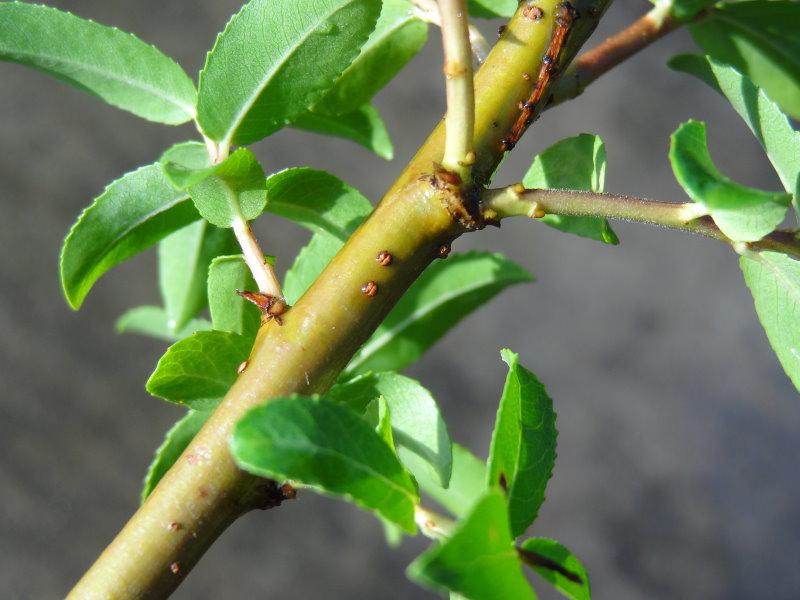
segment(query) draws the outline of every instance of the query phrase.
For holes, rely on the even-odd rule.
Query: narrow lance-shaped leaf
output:
[[[564,139],[550,147],[535,158],[522,183],[528,188],[556,188],[602,192],[604,188],[606,161],[605,147],[598,135],[582,134],[575,137]],[[606,219],[555,215],[546,215],[539,220],[559,230],[613,245],[619,244],[619,240]]]
[[[199,220],[173,233],[160,242],[158,249],[159,285],[167,317],[168,327],[174,332],[179,331],[207,305],[206,287],[209,268],[212,260],[217,256],[235,251],[237,247],[236,241],[231,231],[214,227],[204,220]]]
[[[337,115],[349,113],[361,106],[368,104],[377,93],[396,76],[399,71],[422,49],[427,39],[428,25],[415,15],[414,6],[407,0],[383,0],[381,13],[374,30],[362,48],[360,53],[313,108],[314,112],[331,115]]]
[[[380,157],[390,161],[394,155],[394,148],[385,125],[377,109],[370,105],[364,105],[355,111],[337,116],[331,116],[309,112],[303,113],[293,121],[292,127],[319,134],[334,136],[352,141],[368,149]]]
[[[50,7],[19,2],[1,2],[0,7],[0,60],[12,61],[32,67],[100,98],[113,105],[149,120],[176,125],[190,120],[194,117],[196,95],[194,84],[179,65],[156,48],[123,31],[96,23]]]
[[[489,454],[487,478],[489,486],[499,486],[507,493],[509,514],[512,533],[515,537],[523,533],[535,519],[542,504],[547,483],[552,476],[556,453],[556,418],[551,401],[544,387],[535,375],[520,365],[518,355],[506,349],[500,352],[509,369],[498,411]]]
[[[333,387],[327,395],[330,399],[345,403],[357,412],[363,413],[371,402],[381,398],[385,400],[390,411],[393,436],[401,461],[417,479],[426,475],[436,477],[442,486],[447,487],[450,479],[452,464],[451,442],[447,428],[433,397],[418,381],[393,372],[363,375]]]
[[[470,600],[486,600],[496,598],[506,598],[518,600],[535,600],[536,596],[522,573],[520,559],[512,544],[513,540],[509,527],[508,512],[505,500],[500,491],[494,490],[486,494],[475,506],[472,511],[459,525],[451,537],[440,544],[435,545],[415,560],[409,568],[408,574],[411,579],[427,587],[438,590],[455,592]]]
[[[709,15],[688,26],[696,43],[710,56],[733,67],[750,78],[754,84],[761,88],[790,115],[796,119],[800,118],[800,30],[797,26],[800,21],[800,3],[793,0],[751,0],[753,1],[719,3]]]
[[[354,357],[347,369],[347,374],[400,370],[412,364],[431,346],[471,312],[484,305],[492,298],[511,285],[533,281],[533,277],[520,266],[501,255],[481,252],[470,252],[464,254],[452,255],[446,260],[432,264],[412,286],[373,335]]]
[[[184,404],[194,409],[203,410],[215,407],[237,378],[239,365],[248,357],[253,341],[234,333],[219,331],[202,331],[194,334],[172,345],[159,361],[155,370],[146,384],[146,389],[150,394],[175,403]]]
[[[800,263],[782,254],[767,252],[760,252],[742,257],[740,263],[746,283],[754,298],[756,311],[773,349],[776,353],[785,371],[798,390],[800,390]]]
[[[187,415],[178,421],[166,434],[164,441],[156,451],[154,459],[148,468],[144,481],[144,485],[141,494],[141,502],[145,501],[161,479],[177,460],[210,416],[211,412],[190,410]]]
[[[286,479],[316,488],[323,492],[342,496],[394,523],[409,533],[415,533],[414,510],[418,498],[414,484],[390,447],[363,418],[339,403],[322,398],[294,397],[276,399],[249,412],[236,426],[231,443],[232,454],[241,467],[254,474],[275,479]]]
[[[128,174],[110,184],[94,203],[83,212],[65,240],[61,255],[60,267],[62,284],[68,302],[75,309],[79,308],[94,283],[107,271],[117,264],[149,247],[173,232],[200,218],[186,193],[175,190],[166,179],[159,165],[150,165]]]
[[[701,122],[690,120],[679,127],[671,137],[670,158],[675,177],[690,197],[708,213],[723,233],[733,240],[743,242],[758,240],[773,231],[783,220],[791,201],[791,196],[784,193],[768,192],[740,185],[721,174],[714,165],[708,152],[705,125]]]
[[[198,331],[204,331],[212,329],[212,323],[204,319],[192,319],[183,329],[176,331],[169,327],[167,314],[164,308],[157,306],[140,306],[127,311],[116,320],[115,327],[119,333],[135,333],[172,342],[182,339]]]
[[[453,463],[451,477],[447,488],[442,487],[440,480],[430,476],[424,472],[417,476],[417,481],[420,489],[456,517],[465,517],[487,490],[486,479],[486,464],[467,449],[457,444],[452,444]]]
[[[231,332],[243,335],[248,338],[253,338],[260,324],[261,316],[259,309],[236,294],[236,290],[253,290],[257,289],[251,273],[244,261],[242,255],[216,257],[211,264],[208,274],[208,289],[209,307],[214,329]]]
[[[787,117],[763,90],[754,85],[750,79],[729,66],[722,64],[707,56],[685,54],[673,57],[668,64],[674,69],[692,74],[704,81],[714,89],[725,96],[739,115],[741,116],[765,150],[786,191],[794,195],[800,182],[800,132],[795,130]],[[800,199],[795,194],[794,205],[796,213],[800,216]]]
[[[550,583],[564,596],[572,600],[591,600],[591,591],[589,577],[582,563],[565,547],[557,541],[546,538],[531,538],[524,541],[520,546],[519,550],[524,562]]]
[[[356,57],[375,26],[381,7],[380,0],[251,0],[229,22],[209,54],[200,77],[198,105],[198,122],[207,136],[224,146],[250,144],[280,129],[318,101]]]
[[[314,232],[324,231],[344,242],[372,211],[372,205],[362,194],[336,177],[324,171],[304,167],[287,169],[269,176],[266,182],[268,203],[266,207],[267,211],[293,221]]]

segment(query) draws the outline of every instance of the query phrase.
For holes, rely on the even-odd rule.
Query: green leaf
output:
[[[551,400],[542,384],[533,373],[518,364],[519,355],[505,348],[500,354],[509,369],[498,411],[490,449],[486,482],[491,486],[498,485],[506,491],[512,534],[516,537],[523,533],[535,519],[543,502],[547,483],[552,476],[556,453],[556,418]]]
[[[294,0],[290,3],[280,0],[251,0],[233,17],[217,40],[200,75],[198,106],[198,121],[205,135],[225,146],[250,144],[280,129],[317,102],[358,55],[361,48],[375,27],[381,8],[380,0]]]
[[[499,254],[480,252],[469,252],[464,254],[452,254],[448,259],[432,264],[411,287],[373,335],[354,357],[346,369],[348,374],[400,370],[415,362],[431,346],[470,313],[486,304],[489,300],[511,285],[533,281],[533,277],[520,266]]]
[[[159,277],[159,285],[170,329],[174,332],[180,330],[207,305],[207,278],[211,261],[217,256],[235,251],[237,247],[236,241],[230,230],[216,228],[204,220],[199,220],[173,233],[160,242],[158,249]]]
[[[606,161],[605,147],[599,136],[588,134],[582,134],[575,137],[564,139],[550,147],[535,158],[522,183],[528,188],[554,188],[602,192],[604,188]],[[619,244],[619,240],[606,219],[553,215],[547,215],[540,220],[556,229],[613,245]]]
[[[717,0],[671,0],[670,14],[679,21],[688,21],[695,17],[700,11],[707,7],[711,6],[717,2]]]
[[[453,464],[449,487],[444,488],[439,480],[424,473],[416,478],[420,489],[455,516],[461,518],[466,516],[487,490],[486,481],[486,465],[466,448],[454,443],[452,447]]]
[[[740,265],[743,272],[745,281],[754,298],[756,311],[773,349],[776,353],[785,371],[798,390],[800,390],[800,263],[782,254],[769,252],[760,252],[746,255],[740,259]]]
[[[372,211],[372,204],[359,192],[327,172],[304,167],[287,169],[271,175],[266,181],[267,197],[267,211],[293,221],[315,232],[323,231],[335,236],[344,242]]]
[[[62,284],[66,298],[72,308],[78,309],[93,285],[104,273],[119,263],[151,246],[172,232],[198,219],[199,215],[185,193],[174,190],[163,174],[159,165],[150,165],[128,174],[114,182],[82,213],[65,240],[61,255],[60,266]]]
[[[208,295],[210,312],[214,329],[236,333],[253,340],[260,325],[261,317],[259,309],[236,294],[236,290],[253,290],[257,289],[251,273],[243,259],[242,255],[216,257],[212,262],[208,274]]]
[[[256,218],[263,212],[267,199],[265,188],[265,178],[263,170],[254,154],[246,148],[239,148],[224,161],[214,167],[212,173],[190,187],[189,193],[201,215],[212,224],[222,228],[231,227],[238,218],[248,221]]]
[[[195,113],[196,92],[193,83],[180,66],[156,48],[123,31],[98,24],[46,6],[14,2],[2,2],[0,6],[0,59],[19,63],[36,69],[98,97],[113,105],[152,121],[175,125],[191,120]]]
[[[468,0],[467,4],[469,14],[474,17],[491,19],[494,18],[511,18],[519,6],[519,0]]]
[[[679,127],[671,137],[670,158],[675,177],[690,197],[708,213],[722,232],[734,241],[743,242],[758,240],[773,231],[783,221],[792,196],[782,193],[767,192],[739,185],[723,175],[716,169],[708,152],[705,125],[701,122],[690,120]]]
[[[147,471],[144,481],[144,485],[141,495],[141,503],[145,501],[161,479],[177,460],[210,416],[211,412],[190,410],[187,414],[174,425],[166,434],[164,441],[155,452],[155,456]]]
[[[745,121],[766,152],[786,191],[794,194],[800,181],[800,132],[795,131],[789,120],[763,90],[755,86],[751,80],[731,67],[722,64],[709,57],[697,55],[685,54],[673,57],[669,62],[671,68],[694,75],[725,96],[736,111]],[[795,197],[794,204],[796,213],[800,216],[800,198]]]
[[[430,392],[417,381],[394,372],[364,375],[334,386],[327,395],[330,399],[345,403],[357,412],[363,413],[371,402],[381,398],[385,400],[390,411],[393,436],[401,461],[418,480],[425,474],[436,477],[442,486],[448,487],[452,468],[451,442],[447,428],[436,403]]]
[[[327,233],[321,232],[314,234],[308,244],[298,254],[292,266],[287,272],[284,279],[283,289],[284,297],[289,305],[295,304],[303,294],[317,278],[333,257],[344,244],[341,240]]]
[[[119,317],[115,325],[117,333],[135,333],[168,341],[177,341],[198,331],[210,330],[213,326],[209,321],[202,319],[193,319],[181,330],[175,331],[168,326],[167,314],[164,308],[157,306],[141,306],[129,310]]]
[[[512,544],[512,538],[509,528],[507,507],[502,494],[496,490],[486,494],[478,503],[449,539],[428,549],[409,566],[408,574],[411,579],[429,588],[455,592],[470,600],[487,600],[499,598],[507,598],[517,600],[534,600],[536,596],[523,575],[518,555]]]
[[[360,53],[334,84],[314,106],[314,111],[321,114],[336,115],[349,113],[361,106],[368,104],[377,93],[396,76],[399,71],[420,51],[427,41],[428,25],[415,15],[414,8],[407,0],[383,0],[383,7],[375,28],[362,48]]]
[[[549,582],[564,596],[572,600],[591,600],[591,591],[589,577],[582,563],[565,547],[555,540],[544,538],[531,538],[521,543],[520,550],[524,560],[532,569]],[[527,553],[528,559],[524,558]]]
[[[688,27],[695,41],[706,53],[719,61],[730,65],[751,79],[754,84],[762,89],[788,113],[796,119],[800,118],[800,30],[797,26],[800,21],[800,3],[792,0],[752,0],[754,1],[720,3],[710,15]]]
[[[323,398],[294,397],[276,399],[252,410],[236,425],[231,443],[233,456],[241,467],[254,474],[275,479],[286,479],[316,488],[323,492],[342,496],[394,523],[409,533],[415,533],[414,508],[418,501],[414,484],[392,450],[365,420],[343,405]]]
[[[202,410],[213,408],[229,389],[238,376],[237,370],[250,353],[252,341],[238,334],[220,331],[200,331],[173,344],[160,359],[154,372],[146,383],[146,388],[149,393],[168,401],[186,405],[193,409]]]
[[[159,160],[166,176],[175,188],[181,190],[187,190],[193,185],[200,182],[214,171],[214,166],[211,161],[208,149],[205,144],[194,141],[189,141],[173,145],[163,153]]]
[[[393,159],[394,149],[388,131],[378,111],[372,106],[367,104],[352,112],[334,117],[315,113],[310,111],[303,113],[293,122],[292,127],[315,133],[348,139],[370,150],[382,158],[389,160]]]

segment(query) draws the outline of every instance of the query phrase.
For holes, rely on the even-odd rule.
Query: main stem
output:
[[[460,190],[434,185],[433,164],[442,160],[444,133],[440,124],[380,203],[369,219],[358,229],[302,298],[284,315],[282,327],[272,321],[261,328],[245,370],[190,445],[136,513],[70,593],[71,598],[113,598],[168,597],[215,539],[243,512],[265,505],[265,482],[238,469],[229,452],[228,440],[235,423],[250,409],[278,396],[324,392],[426,266],[437,257],[439,248],[467,230],[464,215],[470,213]],[[534,82],[522,74],[536,73],[551,33],[557,0],[538,1],[546,16],[537,22],[521,15],[530,3],[525,0],[475,79],[476,105],[475,135],[476,169],[487,180],[503,156],[499,142],[517,118],[517,104],[529,95]],[[610,0],[575,0],[576,7],[584,16],[569,40],[572,56],[590,33]],[[395,258],[389,267],[380,266],[375,257],[385,249]],[[373,297],[363,294],[362,285],[374,281],[379,292]]]

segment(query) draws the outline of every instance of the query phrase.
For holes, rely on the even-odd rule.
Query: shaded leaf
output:
[[[792,0],[754,0],[742,2],[728,2],[718,4],[710,15],[688,26],[695,41],[708,55],[735,68],[750,79],[794,118],[800,118],[800,30],[797,26],[800,21],[800,3]]]
[[[146,388],[149,393],[168,401],[186,405],[194,409],[201,410],[213,408],[226,393],[238,376],[237,369],[250,353],[252,341],[237,334],[220,331],[202,331],[194,334],[173,344],[160,359],[154,372],[146,383]]]
[[[528,188],[548,188],[582,190],[602,192],[604,188],[606,161],[605,147],[599,136],[588,134],[582,134],[575,137],[564,139],[548,148],[535,158],[523,180],[523,185]],[[606,219],[557,215],[546,215],[539,220],[559,230],[613,245],[619,244],[619,240]]]
[[[208,274],[208,288],[209,308],[214,329],[236,333],[250,339],[254,338],[261,321],[261,313],[257,307],[236,294],[236,290],[256,290],[257,286],[249,269],[243,259],[242,255],[219,256],[212,261]]]
[[[171,234],[158,244],[159,285],[168,320],[167,324],[173,332],[180,330],[207,305],[207,278],[211,261],[217,256],[235,251],[237,247],[236,241],[231,231],[214,227],[204,220],[199,220]]]
[[[479,252],[469,252],[464,254],[453,254],[445,261],[440,261],[429,266],[398,303],[373,335],[354,357],[346,369],[348,374],[397,370],[401,370],[414,362],[430,347],[466,316],[511,285],[533,281],[533,277],[520,266],[499,254]]]
[[[323,231],[332,235],[344,242],[372,211],[372,204],[355,189],[349,186],[333,175],[326,172],[305,167],[287,169],[271,175],[267,180],[266,185],[268,202],[266,210],[302,225],[313,232]]]
[[[375,26],[381,7],[380,0],[294,0],[290,4],[280,0],[250,0],[229,22],[209,54],[200,77],[198,104],[198,122],[207,136],[225,146],[233,144],[250,144],[280,129],[317,102],[355,58]]]
[[[352,112],[336,116],[330,116],[309,111],[303,113],[294,120],[292,127],[320,134],[334,136],[350,140],[370,150],[382,158],[390,161],[394,155],[394,148],[385,125],[378,111],[368,104]]]
[[[210,158],[208,149],[205,144],[194,141],[189,141],[173,145],[163,153],[159,160],[165,174],[174,187],[181,190],[187,190],[193,185],[201,181],[213,172],[214,168]]]
[[[314,112],[330,115],[337,115],[350,113],[363,105],[367,105],[378,92],[397,75],[400,70],[421,50],[427,40],[428,25],[415,15],[414,8],[407,0],[384,0],[380,16],[373,31],[362,48],[360,53],[325,94],[314,106]]]
[[[232,455],[241,467],[254,474],[275,479],[286,479],[316,488],[324,492],[342,496],[394,523],[409,533],[415,533],[414,508],[418,500],[414,484],[392,450],[365,420],[343,405],[323,398],[294,397],[276,399],[250,411],[236,425],[231,442]]]
[[[589,577],[582,563],[565,547],[555,540],[544,538],[531,538],[524,541],[520,546],[522,553],[536,553],[527,560],[523,557],[523,561],[541,576],[549,582],[564,596],[573,600],[591,600],[591,591]],[[546,560],[553,561],[553,565],[543,566],[537,563],[542,557]]]
[[[734,69],[705,56],[685,54],[673,57],[668,64],[674,69],[692,74],[704,81],[714,89],[725,96],[743,119],[764,148],[786,191],[793,194],[800,183],[800,132],[794,130],[788,118],[773,101],[769,99],[764,91],[753,84],[751,80]],[[800,199],[795,195],[794,205],[796,214],[800,215]]]
[[[512,544],[512,538],[509,528],[507,507],[501,492],[495,490],[486,494],[475,506],[472,511],[459,525],[451,537],[440,544],[434,545],[414,561],[409,568],[408,574],[411,579],[427,587],[438,590],[455,592],[470,600],[487,600],[497,598],[512,598],[516,600],[535,599],[536,595],[528,584],[522,572],[520,560]]]
[[[349,381],[335,385],[327,394],[330,399],[345,403],[357,412],[362,413],[377,399],[385,400],[391,415],[394,441],[401,461],[418,480],[424,475],[436,477],[442,486],[447,487],[450,479],[452,464],[451,440],[447,428],[436,403],[430,392],[417,381],[394,372],[363,375]]]
[[[141,503],[145,501],[161,479],[177,460],[208,419],[211,413],[210,411],[201,411],[189,410],[186,416],[181,419],[166,433],[165,440],[156,451],[153,462],[149,466],[144,481],[144,485],[141,494]]]
[[[119,333],[135,333],[168,341],[177,341],[197,331],[211,330],[212,325],[209,321],[202,319],[193,319],[181,330],[175,331],[168,326],[167,314],[164,308],[157,306],[141,306],[129,310],[119,317],[114,326]]]
[[[16,2],[2,2],[0,6],[0,59],[19,63],[36,69],[98,97],[111,104],[149,120],[175,125],[191,120],[194,116],[196,95],[194,84],[179,65],[156,48],[138,39],[134,35],[45,6]]]
[[[486,465],[466,448],[454,443],[452,447],[453,464],[451,477],[447,488],[442,487],[441,483],[437,478],[431,477],[423,473],[416,478],[420,489],[455,516],[461,518],[466,516],[487,490],[486,481]]]
[[[785,371],[798,390],[800,390],[800,263],[783,254],[768,252],[758,252],[741,257],[740,264],[746,283],[754,298],[756,311],[773,349],[776,353]]]
[[[235,220],[240,218],[246,221],[254,219],[263,212],[267,200],[266,196],[264,172],[253,153],[245,148],[239,148],[224,161],[213,167],[212,172],[189,188],[190,195],[201,215],[212,224],[222,228],[231,227]]]
[[[314,233],[309,242],[298,254],[292,266],[287,272],[284,279],[283,289],[284,297],[289,305],[294,305],[315,280],[343,245],[342,241],[326,232]]]
[[[686,21],[690,20],[698,14],[702,10],[707,7],[711,6],[717,2],[717,0],[672,0],[671,4],[670,13],[672,16],[681,21]]]
[[[713,164],[707,149],[705,124],[691,120],[680,126],[671,137],[670,158],[675,177],[690,197],[710,214],[721,231],[734,241],[756,241],[774,230],[783,221],[792,196],[782,193],[767,192],[739,185],[720,173]]]
[[[547,483],[552,476],[555,461],[557,436],[556,419],[552,403],[544,387],[534,374],[518,364],[519,355],[505,348],[501,354],[509,369],[498,411],[490,449],[487,474],[487,481],[490,486],[499,486],[507,492],[510,523],[513,536],[517,537],[525,531],[535,519],[543,502]]]
[[[154,244],[172,232],[198,219],[199,215],[186,194],[175,190],[166,179],[159,165],[150,165],[128,174],[110,184],[100,196],[81,215],[69,233],[63,245],[60,262],[61,280],[65,295],[72,308],[79,308],[94,283],[109,269]]]

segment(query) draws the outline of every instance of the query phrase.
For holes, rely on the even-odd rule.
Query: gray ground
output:
[[[616,225],[623,244],[616,249],[568,236],[524,221],[460,240],[457,247],[503,250],[538,275],[538,283],[508,292],[445,339],[412,372],[436,393],[455,437],[485,455],[504,372],[497,350],[508,345],[548,384],[559,414],[560,443],[556,475],[534,533],[559,538],[585,560],[597,598],[790,599],[800,597],[800,488],[796,467],[800,446],[800,402],[765,341],[731,251],[713,242],[635,225]],[[136,507],[141,476],[154,448],[179,411],[147,396],[142,385],[163,348],[158,342],[114,334],[112,322],[127,307],[156,301],[153,253],[135,259],[99,283],[81,312],[73,314],[62,299],[56,274],[60,241],[80,211],[111,179],[157,157],[164,147],[193,133],[145,123],[39,75],[11,65],[0,65],[0,197],[4,217],[0,223],[0,375],[5,393],[0,405],[0,591],[2,598],[56,598],[63,595]],[[691,46],[688,35],[678,33],[593,86],[582,99],[547,114],[505,165],[500,180],[517,181],[534,153],[564,137],[586,131],[600,133],[608,146],[608,190],[672,200],[684,199],[667,165],[668,134],[689,117],[708,120],[713,156],[722,170],[746,184],[777,187],[777,180],[738,117],[709,89],[664,67],[666,58]],[[424,544],[409,540],[397,551],[386,550],[377,521],[343,504],[304,493],[302,500],[279,510],[251,515],[234,526],[208,554],[177,595],[181,598],[412,598],[428,596],[404,579],[404,568]],[[443,111],[438,40],[433,35],[427,50],[378,100],[397,145],[397,159],[389,164],[349,144],[288,132],[258,144],[256,150],[270,170],[298,164],[330,169],[376,200]],[[234,0],[63,1],[50,3],[135,32],[177,57],[193,73],[215,35],[239,3]],[[300,230],[266,218],[256,228],[284,268],[305,237]],[[597,36],[610,33],[646,9],[645,2],[619,0]]]

